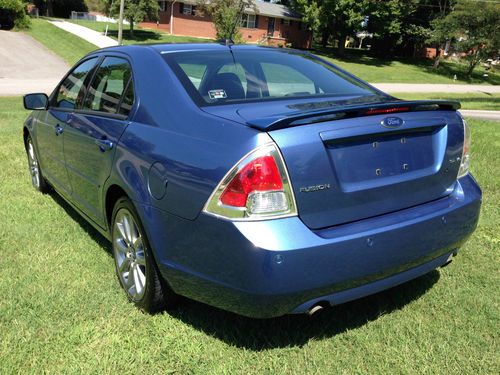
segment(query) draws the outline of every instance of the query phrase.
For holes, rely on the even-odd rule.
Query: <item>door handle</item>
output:
[[[55,132],[56,136],[57,136],[61,135],[64,131],[64,130],[58,123],[55,127]]]
[[[114,147],[114,143],[111,141],[107,139],[96,139],[95,142],[95,144],[99,146],[100,151],[103,152],[110,150]]]

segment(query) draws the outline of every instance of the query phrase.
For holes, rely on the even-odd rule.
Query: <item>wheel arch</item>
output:
[[[111,223],[113,212],[114,207],[116,203],[120,198],[125,197],[130,199],[130,197],[123,188],[116,184],[111,184],[108,188],[106,192],[105,199],[105,208],[106,222],[109,228],[111,228]]]
[[[23,128],[23,140],[25,148],[26,150],[27,145],[27,141],[28,137],[30,134],[30,133],[27,127],[25,125]]]

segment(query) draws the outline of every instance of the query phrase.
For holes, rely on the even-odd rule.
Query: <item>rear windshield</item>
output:
[[[168,63],[193,99],[200,105],[219,104],[269,100],[286,98],[348,96],[366,96],[377,95],[376,91],[359,81],[311,56],[295,51],[286,51],[267,49],[257,50],[228,49],[223,51],[194,51],[167,53],[163,54],[164,60]]]

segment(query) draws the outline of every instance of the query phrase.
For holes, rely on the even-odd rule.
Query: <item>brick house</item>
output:
[[[241,21],[240,30],[244,39],[248,43],[257,43],[275,46],[291,45],[297,48],[310,48],[312,39],[312,34],[303,22],[300,15],[285,6],[261,1],[255,1],[255,9],[246,9]],[[214,25],[209,16],[198,14],[196,8],[197,0],[162,0],[158,2],[160,7],[159,22],[142,22],[141,26],[147,28],[160,28],[174,35],[213,38],[217,37]]]

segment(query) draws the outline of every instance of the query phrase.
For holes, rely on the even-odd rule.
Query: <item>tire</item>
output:
[[[141,309],[148,313],[155,313],[174,306],[177,301],[177,296],[162,278],[160,274],[143,228],[134,206],[128,198],[123,197],[118,200],[113,210],[111,231],[113,254],[117,277],[129,300]]]
[[[50,187],[44,178],[39,164],[37,155],[32,139],[29,134],[26,140],[26,150],[28,158],[28,165],[31,177],[33,187],[37,190],[42,193],[47,193],[50,191]]]

